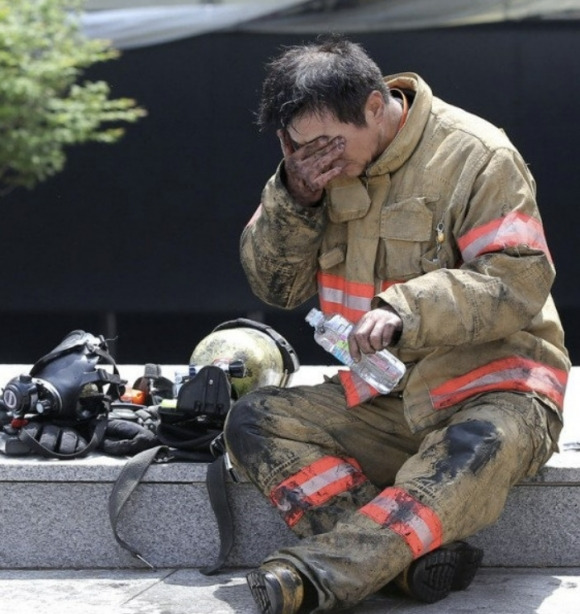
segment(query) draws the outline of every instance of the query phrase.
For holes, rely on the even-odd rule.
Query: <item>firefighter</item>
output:
[[[535,474],[557,448],[569,363],[563,332],[551,294],[555,272],[536,202],[534,181],[524,160],[504,132],[482,119],[437,98],[419,74],[403,73],[384,78],[361,46],[337,36],[322,41],[286,49],[268,65],[259,112],[260,126],[276,126],[284,158],[262,192],[262,202],[241,235],[241,259],[252,290],[266,303],[291,310],[317,294],[323,313],[339,313],[356,323],[348,343],[353,358],[387,348],[406,364],[406,375],[390,394],[381,395],[347,370],[320,385],[257,389],[236,402],[225,425],[228,450],[235,465],[276,507],[289,527],[301,538],[297,544],[277,550],[247,576],[251,593],[263,614],[289,614],[349,608],[393,581],[420,600],[434,602],[470,584],[483,557],[482,551],[464,541],[499,518],[512,485]]]

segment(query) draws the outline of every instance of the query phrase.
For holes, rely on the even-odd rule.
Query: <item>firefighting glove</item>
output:
[[[108,421],[104,438],[99,447],[100,450],[109,455],[118,456],[134,455],[142,451],[153,447],[160,444],[157,437],[151,430],[133,421],[120,419],[113,419]]]
[[[60,426],[35,422],[32,422],[23,427],[27,434],[48,450],[60,454],[72,454],[87,447],[87,442],[80,434],[70,427]]]

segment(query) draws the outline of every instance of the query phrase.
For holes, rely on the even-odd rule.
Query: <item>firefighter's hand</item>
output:
[[[362,353],[367,354],[371,354],[381,350],[393,343],[393,339],[397,338],[402,330],[402,320],[393,308],[386,304],[366,313],[355,326],[349,338],[349,350],[355,361],[359,361]]]
[[[324,188],[330,181],[341,173],[342,169],[340,158],[344,151],[345,145],[345,137],[338,136],[331,139],[322,136],[300,147],[295,149],[286,130],[279,130],[277,134],[280,140],[284,158],[286,186],[291,196],[302,206],[312,206],[317,204],[322,197]]]

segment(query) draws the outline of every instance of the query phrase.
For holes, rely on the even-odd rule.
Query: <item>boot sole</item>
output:
[[[250,591],[262,614],[296,614],[300,609],[304,596],[302,583],[297,574],[289,573],[288,569],[280,569],[277,576],[276,571],[259,569],[250,572],[246,577]]]
[[[246,577],[248,586],[253,597],[260,610],[260,614],[280,614],[279,609],[276,607],[275,602],[274,595],[271,594],[272,590],[263,573],[259,571],[252,571]]]
[[[453,590],[464,590],[470,585],[483,559],[483,550],[471,546],[463,541],[448,547],[443,547],[424,556],[412,565],[407,577],[408,592],[415,598],[428,603],[433,603],[444,598]]]

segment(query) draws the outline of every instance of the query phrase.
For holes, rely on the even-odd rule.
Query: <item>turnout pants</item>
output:
[[[276,506],[288,526],[302,538],[297,545],[272,553],[267,560],[282,559],[291,563],[312,582],[319,595],[319,612],[352,606],[389,583],[415,559],[441,545],[467,537],[498,520],[511,487],[523,478],[535,474],[557,447],[561,423],[557,414],[530,396],[508,392],[488,393],[466,401],[460,410],[442,424],[414,435],[406,424],[401,398],[386,396],[347,410],[341,385],[333,380],[319,385],[290,388],[264,388],[244,396],[232,407],[225,428],[227,447],[234,465]]]

